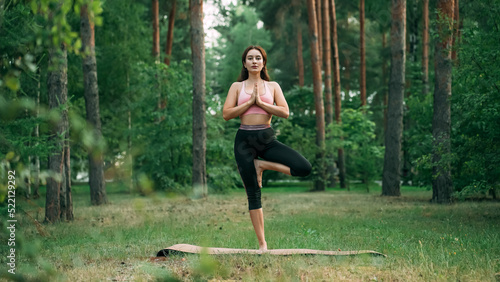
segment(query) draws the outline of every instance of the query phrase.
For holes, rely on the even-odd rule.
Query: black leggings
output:
[[[254,160],[259,157],[267,161],[283,164],[289,167],[291,176],[306,176],[310,174],[312,168],[308,160],[294,150],[280,142],[276,139],[274,130],[270,128],[260,130],[247,130],[239,129],[235,137],[234,150],[235,157],[242,180],[247,194],[249,206],[249,210],[258,209],[262,207],[261,202],[261,190],[258,184]]]

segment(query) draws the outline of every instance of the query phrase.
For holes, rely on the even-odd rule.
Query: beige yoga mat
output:
[[[185,244],[177,244],[161,250],[157,253],[157,257],[162,257],[167,256],[170,254],[183,253],[187,253],[198,254],[204,252],[210,254],[216,255],[223,254],[262,254],[262,252],[258,250],[248,249],[220,248],[215,248],[209,247],[207,248],[193,245]],[[266,254],[277,255],[292,255],[296,254],[309,255],[322,255],[343,256],[365,254],[370,254],[378,256],[382,256],[387,257],[384,254],[377,252],[369,250],[347,251],[326,251],[307,249],[273,249],[266,252]]]

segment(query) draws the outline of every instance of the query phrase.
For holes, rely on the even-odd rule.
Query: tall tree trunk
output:
[[[164,61],[166,65],[170,65],[170,61],[172,52],[173,40],[173,35],[175,19],[176,11],[176,0],[174,0],[172,4],[172,6],[171,10],[169,14],[168,31],[167,36],[165,54],[166,54],[165,59]]]
[[[317,166],[319,177],[314,183],[314,190],[325,190],[326,186],[325,169],[324,161],[325,157],[325,129],[324,110],[322,92],[321,63],[319,56],[318,35],[316,13],[315,0],[308,0],[309,35],[310,39],[311,58],[313,77],[313,88],[315,104],[316,120],[316,145],[318,146],[319,150],[316,156],[317,162],[316,166]]]
[[[206,172],[206,136],[205,105],[205,54],[204,39],[203,16],[203,0],[190,0],[191,36],[191,45],[193,65],[193,138],[193,155],[192,184],[194,189],[200,189],[203,197],[207,197]]]
[[[449,160],[450,150],[451,119],[450,100],[451,96],[452,70],[452,66],[451,51],[453,34],[449,27],[453,25],[454,9],[454,0],[437,0],[437,7],[438,16],[437,25],[437,31],[439,35],[435,44],[435,78],[434,101],[433,106],[434,110],[432,128],[434,142],[433,147],[433,181],[432,185],[433,193],[432,201],[439,203],[450,203],[452,199],[453,188],[451,176],[451,165]]]
[[[293,0],[292,4],[294,8],[294,19],[295,21],[294,26],[297,36],[297,64],[298,74],[299,86],[302,87],[304,86],[304,72],[303,49],[302,35],[301,12],[301,5],[300,0]]]
[[[160,38],[159,15],[159,0],[152,0],[152,13],[153,35],[153,45],[152,54],[155,62],[157,65],[160,61]],[[158,73],[155,73],[155,91],[157,91],[157,109],[159,112],[162,108],[162,100],[160,87],[160,83]],[[155,122],[159,123],[165,118],[160,115]],[[158,72],[158,68],[154,71]]]
[[[334,108],[335,120],[337,124],[341,124],[341,94],[340,71],[339,56],[338,47],[337,24],[336,13],[335,0],[330,0],[330,16],[332,20],[332,31],[333,63],[334,98]],[[339,173],[340,188],[346,188],[345,165],[345,161],[343,148],[339,148],[337,154],[338,152],[338,160],[337,162]]]
[[[383,101],[384,109],[384,135],[387,130],[387,115],[388,97],[388,93],[387,89],[389,88],[384,87],[384,91],[383,95],[384,95]],[[387,81],[387,75],[386,58],[387,57],[383,56],[382,69],[382,81],[383,85],[386,85]],[[382,49],[385,50],[387,42],[386,39],[386,33],[382,31]]]
[[[59,221],[62,214],[66,214],[70,203],[64,199],[64,203],[61,202],[61,197],[65,197],[68,190],[66,186],[68,183],[65,179],[69,163],[66,159],[65,155],[70,151],[65,148],[65,141],[66,135],[69,131],[67,100],[67,51],[63,43],[58,47],[52,47],[49,51],[49,69],[47,82],[48,92],[49,108],[53,110],[63,108],[60,114],[60,120],[53,126],[51,135],[49,139],[54,146],[54,148],[48,158],[48,169],[56,175],[47,179],[46,192],[45,222],[55,223]],[[64,206],[64,210],[61,209],[62,203]]]
[[[364,33],[365,33],[364,29],[365,21],[365,0],[360,0],[360,8],[359,6],[360,12],[360,92],[361,106],[363,107],[367,105],[366,88],[366,69],[365,48],[365,37]]]
[[[300,23],[295,24],[298,26],[297,33],[297,62],[299,85],[301,87],[303,87],[305,82],[304,81],[304,69],[303,52],[302,31],[300,25]]]
[[[160,48],[159,41],[160,43],[159,26],[159,4],[158,0],[152,0],[152,14],[153,34],[153,45],[152,54],[155,59],[156,62],[159,62]]]
[[[322,19],[322,0],[315,0],[316,17],[317,25],[318,44],[318,48],[319,54],[318,54],[320,65],[320,69],[322,72],[323,68],[323,64],[322,66],[323,60],[323,42],[322,35],[323,37],[322,26],[323,28]]]
[[[323,0],[323,21],[323,60],[324,70],[325,92],[325,101],[326,113],[325,118],[326,128],[333,123],[333,119],[334,113],[333,108],[332,85],[332,75],[331,56],[330,23],[330,5],[329,0]],[[334,151],[331,150],[334,148],[326,148],[327,152],[327,183],[331,186],[335,186],[336,179],[335,178],[335,168]],[[331,136],[327,138],[331,139]]]
[[[93,128],[93,140],[98,142],[103,140],[101,127],[99,103],[99,94],[97,78],[97,72],[95,52],[95,36],[93,18],[88,14],[87,4],[81,7],[80,15],[81,19],[81,33],[83,57],[84,93],[85,100],[87,121]],[[108,203],[105,184],[104,173],[103,152],[96,146],[88,149],[89,171],[89,180],[91,205],[100,205]]]
[[[429,57],[429,0],[423,0],[423,33],[422,38],[423,42],[422,45],[423,49],[422,52],[422,73],[423,95],[427,95],[429,92],[429,83],[428,79],[429,75],[428,69]]]
[[[406,10],[406,0],[392,0],[391,17],[391,70],[389,86],[389,94],[388,113],[387,130],[385,134],[385,148],[382,190],[382,195],[387,196],[400,196],[401,147],[403,123],[403,102],[405,87],[405,56]]]
[[[332,82],[332,77],[331,54],[330,26],[329,1],[331,0],[318,0],[323,2],[322,8],[323,14],[322,20],[323,24],[323,54],[324,76],[325,106],[326,110],[325,117],[326,126],[333,123],[333,115]]]
[[[63,220],[65,219],[71,221],[74,219],[72,197],[71,179],[70,150],[70,137],[68,129],[65,134],[63,161],[63,172],[64,178],[63,176],[64,181],[61,192],[61,198],[65,200],[60,202],[65,204],[61,206],[61,219]],[[69,121],[68,123],[68,128],[69,130]]]

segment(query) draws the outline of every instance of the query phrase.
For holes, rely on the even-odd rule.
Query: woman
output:
[[[271,82],[266,70],[267,57],[266,53],[261,46],[248,46],[242,56],[242,69],[237,82],[233,83],[228,92],[223,109],[223,117],[226,121],[240,116],[241,125],[235,137],[234,152],[239,172],[243,182],[248,198],[250,216],[259,244],[259,250],[267,251],[267,244],[265,239],[263,214],[261,202],[262,172],[266,170],[272,170],[295,176],[308,176],[311,171],[311,165],[302,155],[285,145],[277,141],[273,130],[270,125],[273,115],[287,119],[289,115],[289,109],[282,91],[278,83]]]

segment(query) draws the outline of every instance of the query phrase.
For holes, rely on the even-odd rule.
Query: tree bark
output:
[[[422,53],[422,73],[423,95],[427,95],[429,92],[429,83],[428,79],[429,75],[428,69],[429,57],[429,0],[423,0],[423,33],[422,38],[423,42],[422,44],[423,48]]]
[[[333,108],[332,85],[332,68],[331,59],[330,18],[330,5],[329,0],[323,0],[323,34],[323,56],[325,91],[325,102],[326,112],[325,119],[326,129],[331,124],[333,124],[334,109]],[[335,167],[335,163],[334,159],[335,151],[331,150],[334,148],[326,148],[327,152],[326,156],[328,160],[327,171],[327,181],[328,185],[332,186],[336,186]],[[328,137],[330,139],[332,138]]]
[[[325,155],[325,132],[324,109],[322,93],[321,62],[319,57],[318,36],[316,13],[315,4],[315,0],[308,0],[309,35],[310,39],[311,58],[313,77],[313,88],[315,104],[316,120],[316,145],[318,146],[319,150],[316,156],[317,160],[317,167],[319,176],[317,180],[314,181],[314,190],[325,190],[326,186],[325,169],[324,161]]]
[[[69,121],[68,124],[68,130],[66,130],[64,143],[63,166],[63,179],[64,181],[62,185],[61,194],[61,220],[65,219],[71,221],[74,219],[72,197],[71,179],[70,150]]]
[[[69,128],[67,102],[67,53],[65,45],[61,44],[59,48],[53,46],[49,51],[49,69],[47,82],[49,106],[50,110],[56,110],[62,108],[60,115],[60,119],[53,125],[51,135],[48,140],[55,146],[48,159],[48,169],[55,174],[47,179],[46,194],[45,222],[56,223],[61,219],[61,215],[65,215],[70,218],[72,217],[72,206],[71,197],[68,201],[67,195],[71,193],[70,181],[66,181],[67,172],[70,168],[69,157],[69,148],[64,148],[70,144],[65,141],[69,133]],[[63,197],[63,203],[61,203],[61,197]]]
[[[205,54],[204,39],[203,16],[203,0],[190,0],[191,36],[191,44],[193,67],[193,135],[193,157],[192,180],[192,185],[195,190],[200,189],[202,198],[208,195],[206,183],[206,136],[205,105]]]
[[[302,35],[301,14],[301,5],[299,0],[295,0],[291,3],[294,7],[294,18],[295,22],[294,25],[297,36],[297,64],[298,74],[299,86],[302,87],[304,86],[304,72],[303,49]]]
[[[322,62],[323,64],[323,57],[322,59],[323,53],[323,41],[322,36],[323,38],[322,25],[323,27],[322,20],[322,4],[322,0],[315,0],[316,17],[317,25],[318,46],[318,51],[319,51],[318,55],[320,64],[320,68],[321,72],[323,71],[323,67]]]
[[[383,174],[382,196],[400,196],[401,147],[403,123],[403,102],[405,87],[405,58],[406,54],[405,49],[406,17],[406,0],[392,0],[392,4],[391,13],[392,17],[391,28],[391,70],[389,86],[389,94],[388,113],[387,130],[385,136],[385,150]]]
[[[360,8],[360,92],[361,106],[363,107],[367,105],[366,88],[366,70],[365,47],[365,38],[364,34],[365,16],[365,0],[360,0],[360,5],[359,10]]]
[[[334,110],[335,120],[337,124],[341,124],[341,94],[340,71],[339,56],[338,47],[337,24],[335,0],[330,0],[330,16],[332,20],[332,31],[333,63],[333,73],[334,89],[333,93],[334,99]],[[340,188],[346,188],[346,181],[345,161],[343,148],[339,148],[337,154],[338,154],[337,167],[338,165]]]
[[[299,87],[304,87],[305,82],[304,81],[304,69],[303,52],[302,31],[300,25],[301,24],[297,24],[298,27],[297,32],[297,56],[298,64],[297,63],[298,70]]]
[[[172,4],[172,6],[171,10],[169,14],[168,31],[167,36],[165,54],[166,54],[165,59],[164,61],[166,65],[170,65],[171,53],[172,55],[173,37],[174,27],[176,11],[176,0],[174,0]]]
[[[81,7],[80,17],[81,19],[81,33],[83,56],[82,64],[84,79],[84,94],[85,100],[87,121],[93,128],[93,139],[98,142],[103,139],[101,127],[99,103],[99,92],[97,78],[97,72],[95,52],[95,36],[93,19],[88,12],[87,5]],[[89,180],[91,205],[100,205],[108,203],[105,184],[104,171],[103,152],[97,146],[88,149],[89,171]]]
[[[388,97],[388,92],[386,88],[384,86],[384,97],[383,101],[384,109],[384,135],[387,130],[387,117]],[[387,57],[383,56],[382,69],[382,82],[385,86],[387,82],[387,75],[386,58]],[[385,50],[387,42],[386,39],[386,34],[384,31],[382,34],[382,49]]]
[[[331,54],[330,25],[329,4],[329,0],[323,0],[323,16],[322,20],[323,24],[323,54],[324,76],[325,106],[326,110],[325,117],[326,126],[333,123],[333,115],[332,82],[332,77]]]
[[[160,61],[160,39],[159,16],[159,0],[152,0],[152,13],[153,35],[153,45],[152,54],[155,62],[157,65]],[[162,102],[161,91],[160,87],[161,87],[158,74],[157,72],[155,75],[155,91],[157,91],[157,109],[158,111],[162,110]],[[156,122],[159,124],[164,118],[164,116],[158,116]],[[155,71],[158,72],[158,67]]]
[[[433,106],[434,110],[432,126],[433,136],[434,141],[433,148],[433,181],[432,185],[433,193],[432,201],[439,203],[448,203],[452,202],[452,198],[453,188],[451,176],[451,166],[449,158],[451,152],[450,145],[451,123],[451,112],[450,105],[452,76],[452,65],[451,52],[453,32],[449,27],[453,25],[454,9],[454,0],[438,0],[437,3],[437,31],[439,36],[436,41],[435,46],[435,78],[434,101]]]
[[[159,62],[160,49],[159,40],[160,42],[159,29],[159,4],[158,0],[152,0],[152,11],[153,37],[153,47],[152,54],[155,59],[156,62]]]

